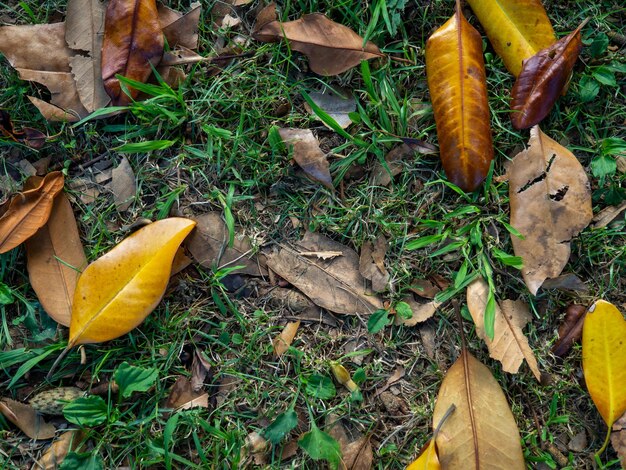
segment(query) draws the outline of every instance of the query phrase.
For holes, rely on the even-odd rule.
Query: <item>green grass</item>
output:
[[[469,321],[464,324],[471,352],[490,367],[505,392],[519,427],[529,468],[543,463],[556,469],[555,447],[574,468],[592,468],[593,452],[601,446],[606,429],[584,387],[579,346],[562,362],[549,353],[567,304],[603,298],[621,307],[625,304],[626,225],[623,219],[604,229],[587,228],[572,242],[572,256],[565,271],[575,273],[590,286],[586,295],[547,290],[530,297],[517,269],[502,262],[502,252],[511,254],[507,182],[494,182],[471,195],[460,194],[446,179],[437,155],[415,155],[388,188],[369,185],[370,168],[405,136],[436,142],[436,131],[425,79],[424,40],[452,14],[452,2],[409,2],[377,0],[373,2],[294,0],[279,4],[279,13],[285,21],[319,10],[377,43],[384,51],[407,61],[372,61],[336,77],[319,77],[308,70],[307,59],[282,44],[243,43],[240,56],[214,75],[207,64],[192,65],[181,89],[149,88],[150,98],[132,105],[129,113],[75,126],[44,122],[25,95],[47,97],[45,89],[20,80],[5,60],[0,61],[0,107],[9,110],[17,126],[35,126],[56,137],[37,152],[9,142],[0,143],[0,175],[9,174],[19,182],[24,179],[15,162],[51,157],[51,168],[64,170],[68,183],[90,175],[96,160],[118,163],[125,154],[137,174],[139,198],[126,213],[118,214],[109,192],[103,191],[93,203],[82,203],[78,190],[69,190],[88,259],[94,261],[126,236],[128,226],[140,217],[156,220],[172,214],[195,215],[211,209],[230,213],[238,231],[250,236],[257,247],[300,238],[304,229],[316,230],[358,250],[365,241],[384,235],[390,241],[386,261],[394,287],[385,297],[393,303],[403,300],[413,279],[437,274],[453,282],[460,271],[491,273],[496,299],[525,299],[536,317],[526,330],[542,370],[552,375],[550,384],[538,385],[525,364],[518,375],[504,374],[498,362],[491,360]],[[430,436],[434,403],[441,380],[457,356],[461,342],[451,306],[447,302],[429,323],[437,332],[437,360],[427,357],[419,329],[390,326],[373,336],[357,317],[337,316],[337,327],[308,322],[302,325],[293,349],[280,360],[273,359],[271,342],[291,313],[270,304],[263,280],[246,280],[255,295],[243,299],[225,290],[218,275],[198,266],[187,270],[170,287],[162,303],[139,328],[111,342],[86,347],[87,362],[81,366],[79,351],[71,351],[47,385],[45,376],[68,332],[62,328],[57,335],[29,285],[23,248],[0,256],[0,282],[10,289],[13,301],[0,306],[0,395],[21,399],[50,386],[78,384],[86,388],[109,381],[121,362],[158,370],[158,378],[151,389],[125,398],[104,395],[110,417],[87,431],[89,446],[110,468],[233,468],[241,463],[240,450],[249,432],[261,432],[279,415],[294,405],[300,419],[288,441],[309,430],[308,409],[321,429],[330,415],[345,417],[349,426],[371,437],[376,468],[405,468]],[[619,0],[546,2],[546,8],[559,37],[574,29],[586,16],[592,19],[582,32],[586,45],[566,93],[542,125],[543,132],[571,149],[588,171],[594,195],[594,213],[624,197],[624,174],[592,172],[592,160],[602,157],[602,140],[625,136],[626,104],[623,72],[614,71],[615,83],[600,74],[602,66],[625,67],[625,48],[594,54],[592,44],[611,31],[626,35],[625,9]],[[528,132],[512,130],[509,120],[509,93],[514,81],[484,38],[495,160],[493,176],[504,174],[506,162],[527,144]],[[273,140],[274,127],[312,128],[330,158],[336,193],[297,176],[285,150]],[[205,351],[214,371],[206,387],[212,406],[171,415],[161,409],[176,376],[188,374],[189,356],[195,347]],[[306,94],[327,87],[350,87],[358,101],[358,123],[350,126],[348,139],[327,129],[304,110]],[[338,383],[335,397],[323,400],[308,396],[303,379],[315,374],[331,377],[329,362],[337,360],[353,372],[362,367],[364,402],[354,402]],[[44,445],[31,442],[0,417],[0,461],[4,469],[31,465]],[[244,26],[239,31],[219,31],[210,24],[210,1],[204,8],[200,32],[200,54],[212,55],[219,37],[229,46],[248,34],[255,17],[254,6],[240,9]],[[9,14],[19,25],[61,19],[66,2],[25,3],[0,5],[0,13]],[[409,409],[394,416],[374,394],[399,365],[407,374],[391,388]],[[302,451],[283,463],[280,444],[268,455],[269,468],[320,468]],[[568,439],[585,429],[589,445],[583,453],[567,452]],[[618,468],[611,449],[601,457],[607,468]],[[598,93],[585,103],[581,82]],[[189,4],[173,1],[168,5],[185,10]],[[470,10],[466,9],[469,20],[483,32]],[[8,387],[18,371],[25,374]],[[454,297],[464,303],[463,291]],[[225,378],[236,384],[229,390]],[[294,229],[292,217],[302,225]]]

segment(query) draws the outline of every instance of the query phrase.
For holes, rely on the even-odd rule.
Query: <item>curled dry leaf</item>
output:
[[[509,168],[510,179],[509,190],[511,213],[511,225],[521,233],[524,238],[513,236],[512,241],[515,254],[523,259],[522,275],[530,292],[535,295],[545,279],[557,277],[566,265],[570,255],[570,240],[590,223],[592,216],[591,193],[587,175],[575,156],[568,150],[544,134],[536,125],[532,130],[528,149],[515,156]]]
[[[274,354],[277,358],[282,356],[288,349],[293,341],[300,325],[300,321],[287,323],[281,332],[281,333],[276,336],[273,341]]]
[[[112,179],[110,184],[110,188],[113,193],[115,204],[118,212],[126,211],[131,205],[136,192],[136,188],[135,175],[131,166],[127,158],[123,157],[122,160],[118,166],[112,170]]]
[[[523,61],[529,58],[539,51],[551,45],[556,39],[551,23],[540,0],[467,0],[479,20],[496,52],[502,59],[506,67],[513,75],[518,76],[522,68]]]
[[[54,197],[63,189],[64,179],[62,172],[52,172],[45,176],[36,187],[24,191],[13,196],[8,203],[6,209],[0,218],[0,254],[11,250],[35,234],[47,221],[52,210]]]
[[[110,0],[106,8],[104,38],[102,48],[102,75],[106,92],[111,98],[113,105],[126,105],[139,94],[138,90],[129,87],[130,97],[123,92],[119,81],[116,77],[117,74],[141,82],[146,82],[151,73],[151,66],[157,66],[163,54],[164,42],[163,35],[159,21],[155,0]]]
[[[317,140],[310,129],[283,129],[278,131],[286,146],[293,147],[293,157],[296,162],[308,177],[313,180],[320,183],[329,189],[334,190],[330,173],[328,161],[325,154],[321,150]]]
[[[548,115],[569,79],[573,68],[582,48],[581,36],[580,31],[585,22],[573,32],[552,45],[540,51],[523,63],[523,67],[512,89],[511,114],[512,125],[517,129],[529,128],[539,123]]]
[[[192,374],[191,381],[191,387],[193,392],[197,392],[203,387],[205,382],[210,375],[212,375],[212,371],[211,364],[206,359],[203,354],[199,349],[195,349],[191,369]]]
[[[603,228],[607,226],[614,220],[618,217],[623,217],[626,210],[626,201],[618,206],[610,206],[606,207],[594,216],[593,220],[595,228]]]
[[[584,319],[588,308],[582,305],[572,304],[567,307],[565,318],[559,327],[558,332],[559,340],[552,346],[552,352],[557,356],[562,358],[568,353],[574,343],[581,338]]]
[[[171,389],[168,397],[164,406],[171,409],[180,410],[199,407],[204,408],[208,408],[208,393],[200,391],[193,391],[191,382],[187,378],[180,376],[182,377],[178,377]]]
[[[0,401],[0,411],[8,421],[10,421],[26,434],[30,439],[49,439],[55,436],[56,429],[52,424],[45,422],[39,413],[32,407],[23,403],[3,397]]]
[[[19,131],[15,129],[9,113],[4,110],[0,110],[0,135],[17,142],[19,142],[31,148],[40,149],[48,137],[39,130],[29,127],[24,127]]]
[[[521,330],[531,319],[531,314],[526,304],[521,301],[505,300],[496,305],[493,340],[489,339],[485,331],[485,313],[489,291],[488,285],[482,278],[478,278],[467,287],[467,302],[470,313],[476,326],[476,333],[487,344],[491,357],[501,362],[504,371],[515,374],[519,371],[519,368],[525,358],[536,380],[541,381],[541,376],[536,359],[526,337]]]
[[[490,125],[489,108],[487,100],[486,79],[480,34],[470,25],[461,12],[460,5],[457,5],[455,14],[429,38],[426,47],[426,64],[427,80],[432,102],[440,149],[440,155],[446,174],[451,181],[465,191],[473,191],[478,187],[487,175],[493,156],[493,151]]]
[[[376,292],[381,292],[387,289],[390,277],[385,267],[384,260],[387,249],[387,240],[381,235],[376,239],[374,243],[367,241],[362,245],[359,264],[359,271],[361,275],[372,282],[372,289]]]
[[[43,470],[54,470],[58,469],[67,455],[71,451],[78,451],[85,436],[85,432],[82,430],[71,430],[63,433],[57,438],[52,443],[46,450],[42,456],[37,462],[36,468]]]
[[[297,20],[283,23],[275,19],[268,21],[267,17],[259,18],[253,34],[254,39],[264,42],[277,42],[285,38],[289,43],[291,48],[306,55],[309,59],[309,64],[312,71],[318,74],[328,76],[340,74],[359,64],[363,60],[368,60],[384,56],[378,47],[369,40],[364,45],[364,39],[347,27],[332,21],[321,13],[306,14]],[[271,17],[271,11],[267,15]]]

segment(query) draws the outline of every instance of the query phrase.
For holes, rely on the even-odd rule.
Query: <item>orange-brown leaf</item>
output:
[[[300,325],[300,321],[288,323],[283,329],[280,334],[275,337],[273,341],[274,352],[276,357],[279,357],[287,351],[294,339],[297,333],[298,329]]]
[[[0,399],[0,413],[8,420],[14,424],[26,434],[30,439],[49,439],[53,437],[56,431],[55,427],[51,424],[46,422],[36,410],[29,405],[7,398]]]
[[[105,88],[112,100],[113,105],[126,105],[132,100],[122,90],[116,74],[141,82],[146,82],[151,73],[151,64],[155,66],[160,62],[163,53],[164,41],[157,10],[155,0],[111,0],[106,10],[104,38],[102,49],[102,74]],[[130,91],[133,98],[137,97],[138,91],[131,88]]]
[[[558,332],[559,338],[552,348],[552,352],[557,356],[564,357],[572,347],[573,343],[581,338],[582,334],[583,323],[587,310],[586,306],[575,304],[571,304],[567,307],[565,319],[559,327]]]
[[[435,118],[440,149],[440,156],[446,173],[450,181],[466,191],[473,191],[478,187],[487,175],[493,156],[493,152],[486,87],[486,79],[480,34],[466,20],[458,7],[456,13],[428,39],[426,50],[426,65],[427,79]]]

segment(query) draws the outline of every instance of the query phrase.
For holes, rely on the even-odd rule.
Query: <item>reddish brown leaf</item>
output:
[[[552,346],[552,352],[559,357],[564,357],[569,351],[574,343],[580,339],[582,335],[582,329],[584,320],[587,310],[586,306],[575,304],[570,304],[567,308],[565,317],[558,330],[559,340]]]
[[[14,141],[22,143],[32,148],[37,149],[42,147],[46,140],[46,135],[36,129],[28,127],[25,127],[18,131],[14,128],[13,123],[8,112],[0,109],[0,134]]]
[[[171,389],[168,397],[164,405],[164,407],[177,410],[195,408],[195,407],[208,408],[208,395],[206,392],[198,391],[197,392],[193,391],[191,382],[186,377],[179,376]]]
[[[512,89],[511,116],[513,127],[520,129],[528,128],[537,124],[547,116],[567,83],[574,65],[582,48],[580,29],[586,24],[586,20],[572,33],[534,55],[524,62],[520,73]]]
[[[122,90],[116,74],[141,82],[146,82],[151,74],[151,64],[157,66],[163,54],[164,40],[158,16],[155,0],[111,0],[106,10],[104,38],[102,49],[102,74],[106,91],[111,98],[113,105],[126,105],[132,100]],[[133,99],[138,95],[138,91],[131,88],[130,91]]]

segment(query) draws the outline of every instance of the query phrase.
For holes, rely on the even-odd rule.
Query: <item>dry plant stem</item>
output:
[[[50,381],[51,378],[53,373],[56,369],[61,361],[67,354],[71,348],[73,346],[68,345],[62,352],[55,361],[51,367],[47,375],[46,376],[46,381]]]

